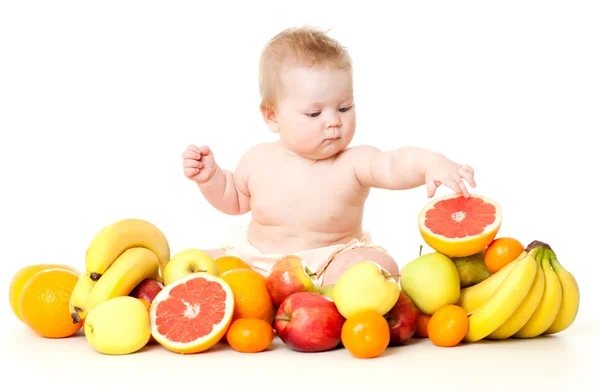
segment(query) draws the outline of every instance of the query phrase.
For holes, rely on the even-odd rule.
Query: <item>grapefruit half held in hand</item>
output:
[[[452,194],[436,198],[424,207],[419,216],[419,227],[421,235],[427,244],[436,251],[450,257],[462,257],[475,254],[485,249],[495,238],[500,228],[502,220],[502,211],[499,204],[488,198],[474,194],[467,198],[460,194]]]
[[[150,312],[151,332],[155,340],[167,349],[177,353],[198,353],[209,349],[217,343],[225,334],[232,321],[234,306],[234,297],[233,292],[227,283],[219,277],[204,273],[193,273],[174,282],[162,289],[154,299],[151,305]]]

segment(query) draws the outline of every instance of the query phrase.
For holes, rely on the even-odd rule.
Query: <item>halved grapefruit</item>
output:
[[[494,201],[481,195],[472,194],[468,199],[458,193],[439,197],[433,200],[423,208],[419,216],[419,229],[424,240],[432,249],[449,257],[461,257],[475,254],[485,249],[494,239],[500,228],[502,220],[502,211],[500,205]]]
[[[190,274],[170,284],[161,290],[152,302],[150,309],[151,332],[154,339],[164,347],[176,353],[198,353],[207,350],[217,343],[226,333],[232,320],[234,308],[234,298],[232,290],[226,282],[219,277],[206,273],[199,272]]]

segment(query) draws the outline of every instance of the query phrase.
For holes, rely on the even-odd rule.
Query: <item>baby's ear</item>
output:
[[[267,125],[270,131],[274,133],[278,133],[279,131],[279,125],[277,121],[277,118],[276,113],[273,109],[268,107],[264,105],[261,105],[260,108],[265,124]]]

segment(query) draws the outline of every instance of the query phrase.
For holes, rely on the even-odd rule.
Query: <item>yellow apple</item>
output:
[[[163,281],[165,286],[181,278],[193,273],[204,272],[216,276],[219,274],[217,264],[213,257],[203,251],[194,248],[190,248],[181,251],[173,256],[164,269]]]
[[[321,294],[330,298],[333,300],[334,297],[333,292],[334,294],[335,284],[329,284],[327,285],[321,286],[319,290],[320,294]]]
[[[359,312],[367,310],[374,310],[383,316],[392,309],[399,298],[400,292],[400,287],[398,283],[390,273],[375,262],[369,261],[366,261],[356,264],[345,271],[336,282],[333,293],[333,299],[339,311],[346,319]]]
[[[139,299],[129,296],[118,296],[102,303],[90,311],[85,319],[84,332],[86,338],[90,345],[100,353],[112,355],[122,355],[134,353],[142,348],[149,342],[151,334],[150,320],[148,310]]]

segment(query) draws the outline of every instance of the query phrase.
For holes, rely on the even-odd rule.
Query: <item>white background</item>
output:
[[[212,248],[220,246],[225,227],[248,220],[249,216],[225,216],[212,209],[182,172],[181,154],[188,143],[209,144],[222,168],[234,169],[241,154],[252,144],[275,139],[263,123],[258,108],[257,66],[261,48],[272,36],[287,27],[310,24],[327,29],[349,49],[355,63],[355,92],[358,126],[354,144],[370,143],[385,150],[411,144],[435,150],[475,168],[476,192],[499,202],[505,215],[499,236],[515,236],[525,245],[535,239],[550,243],[563,265],[577,277],[582,292],[580,317],[572,329],[581,333],[596,333],[598,288],[598,174],[599,160],[597,134],[600,129],[600,15],[594,1],[552,2],[512,1],[498,2],[400,2],[392,7],[385,2],[270,2],[224,3],[132,1],[70,2],[4,1],[0,6],[0,219],[3,271],[0,282],[7,293],[11,277],[19,268],[36,263],[66,263],[83,269],[86,246],[99,229],[117,219],[128,217],[147,219],[166,233],[174,253],[189,247]],[[366,207],[365,226],[403,265],[416,257],[422,242],[416,218],[428,201],[425,186],[406,192],[373,190]],[[15,351],[24,343],[35,353],[34,337],[23,332],[6,299],[0,301],[3,326],[20,336],[9,338]],[[433,349],[423,359],[423,369],[432,370],[431,363],[439,350]],[[68,341],[53,342],[47,357],[64,350]],[[49,361],[22,357],[17,367]],[[561,348],[549,348],[550,355],[561,355]],[[82,353],[72,350],[69,365]],[[533,360],[549,355],[543,348]],[[440,188],[437,195],[448,194],[450,189]],[[577,355],[576,362],[585,362],[585,356]],[[488,357],[500,356],[487,348]]]

